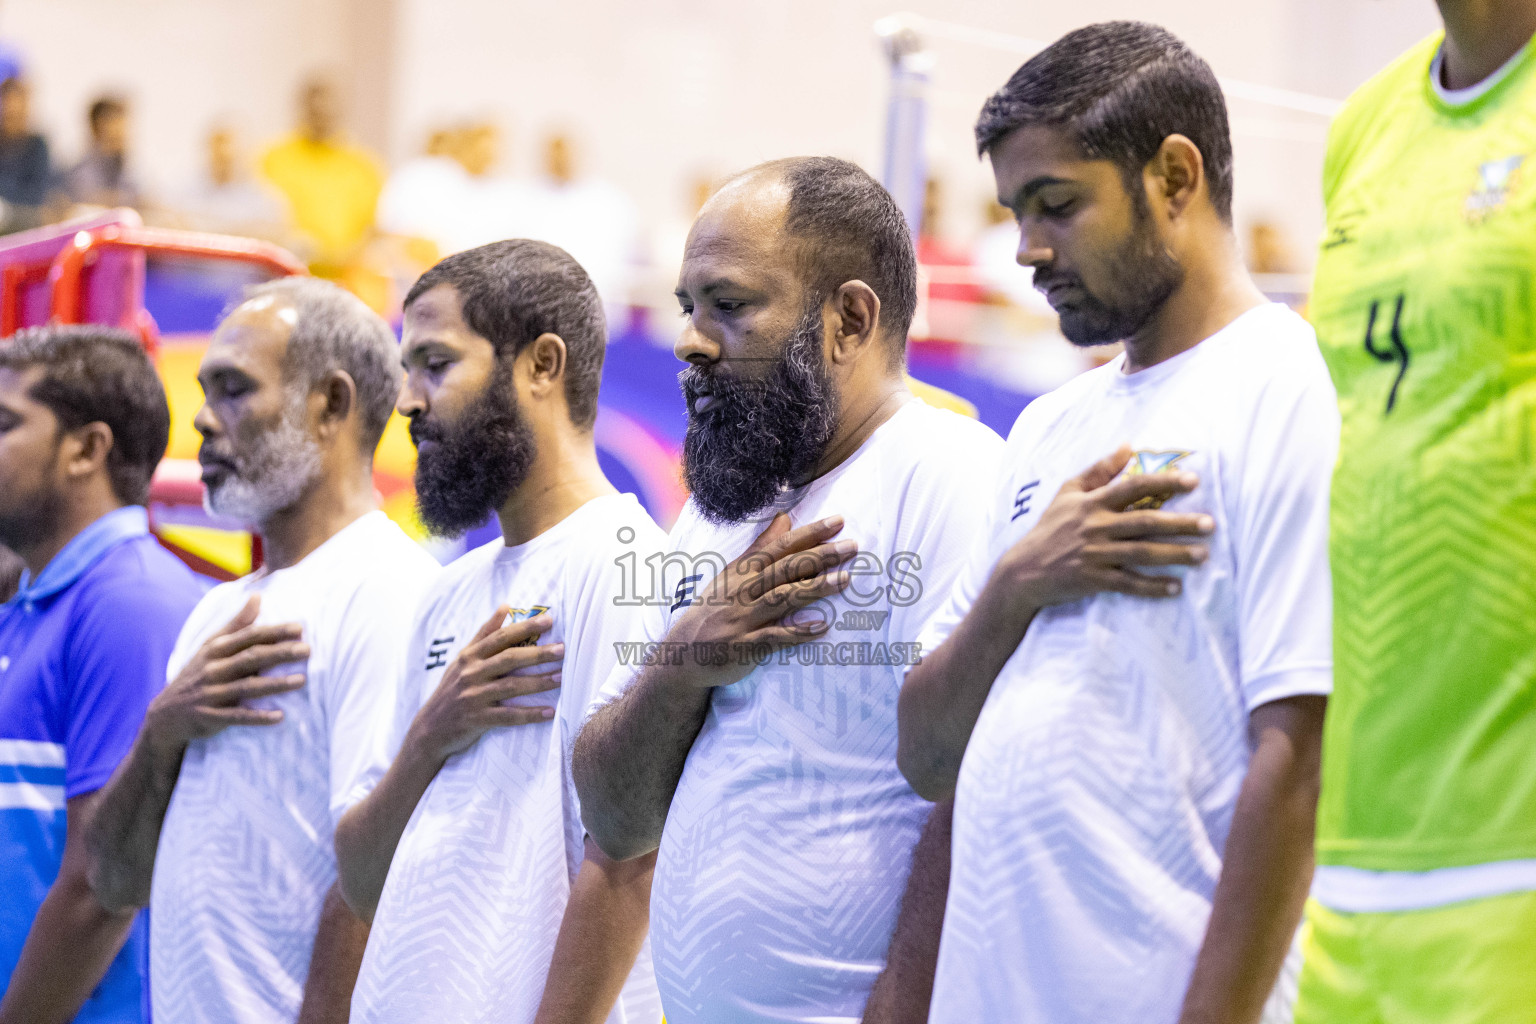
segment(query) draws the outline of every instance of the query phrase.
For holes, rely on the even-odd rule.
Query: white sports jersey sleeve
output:
[[[385,738],[391,734],[405,661],[403,645],[396,639],[411,635],[421,594],[389,594],[367,589],[356,592],[340,616],[333,671],[329,675],[325,705],[330,743],[330,804],[333,823],[371,788],[367,781]]]
[[[1249,710],[1271,701],[1302,694],[1328,695],[1332,687],[1332,611],[1328,548],[1329,492],[1338,446],[1340,415],[1332,390],[1318,387],[1265,388],[1253,409],[1246,436],[1248,444],[1239,464],[1235,503],[1227,521],[1236,553],[1235,572],[1241,636],[1241,681]]]

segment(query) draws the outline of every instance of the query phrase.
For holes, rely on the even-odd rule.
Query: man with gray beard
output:
[[[360,796],[359,779],[381,741],[415,604],[438,570],[435,562],[378,510],[372,482],[372,458],[399,390],[398,348],[390,329],[355,297],[323,281],[295,278],[260,285],[219,325],[199,370],[206,401],[193,422],[204,438],[199,454],[209,511],[242,522],[262,536],[266,565],[209,593],[191,613],[169,662],[166,687],[152,703],[134,746],[106,788],[88,836],[91,884],[107,908],[151,906],[151,1005],[156,1019],[187,1024],[343,1021],[368,931],[340,898],[332,839],[336,820]]]

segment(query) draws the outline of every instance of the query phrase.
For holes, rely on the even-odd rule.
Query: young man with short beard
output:
[[[649,859],[617,865],[585,839],[568,765],[576,725],[639,623],[623,560],[662,551],[665,537],[632,495],[617,493],[598,466],[593,432],[606,340],[601,300],[583,269],[561,249],[537,241],[507,240],[453,255],[422,275],[405,300],[403,359],[407,376],[398,402],[418,447],[416,486],[421,519],[434,533],[457,536],[496,513],[503,536],[455,560],[425,597],[407,651],[395,729],[369,780],[373,790],[341,820],[336,839],[345,894],[373,928],[352,1005],[355,1024],[493,1020],[513,1024],[657,1024],[661,1016],[645,940],[651,867]]]
[[[1244,1024],[1288,1020],[1296,965],[1291,949],[1309,882],[1322,724],[1332,653],[1327,544],[1328,489],[1339,433],[1334,394],[1310,327],[1282,305],[1267,303],[1245,273],[1231,226],[1232,162],[1224,99],[1210,67],[1162,28],[1120,21],[1073,31],[1025,63],[985,105],[975,130],[980,150],[991,157],[999,197],[1021,224],[1020,255],[1076,345],[1124,342],[1124,354],[1027,406],[1011,433],[991,525],[949,602],[924,631],[924,659],[907,674],[900,710],[902,771],[923,795],[954,798],[952,857],[928,1021],[939,1024],[1009,1021],[1063,1024]],[[1292,981],[1275,986],[1287,962]]]
[[[107,907],[151,906],[151,985],[154,1018],[178,1024],[272,1024],[344,1020],[367,930],[338,895],[332,837],[335,822],[352,801],[395,701],[394,687],[414,609],[438,565],[376,507],[371,461],[398,391],[397,345],[387,325],[351,294],[321,280],[293,278],[260,285],[218,326],[198,373],[206,400],[193,422],[204,438],[199,454],[209,510],[260,531],[267,561],[258,571],[212,590],[191,613],[169,662],[167,687],[154,699],[131,752],[104,791],[89,833],[92,884]]]
[[[130,748],[148,705],[164,681],[164,667],[182,624],[205,590],[200,580],[151,536],[146,508],[153,474],[168,445],[170,415],[162,383],[138,339],[123,330],[81,325],[30,329],[0,343],[0,543],[0,555],[21,559],[20,593],[0,604],[0,974],[0,1021],[4,1024],[134,1024],[148,1020],[144,966],[149,921],[134,908],[104,908],[89,886],[85,834],[106,782]]]
[[[890,196],[862,170],[844,160],[805,158],[768,163],[734,178],[704,206],[690,233],[677,292],[686,323],[676,347],[690,415],[683,464],[692,495],[669,539],[667,604],[649,609],[644,635],[656,657],[617,669],[577,743],[575,769],[585,820],[593,837],[616,858],[658,855],[651,905],[651,937],[664,1008],[670,1024],[856,1022],[883,960],[914,841],[930,809],[897,772],[895,714],[900,680],[922,622],[946,593],[984,511],[997,469],[1001,440],[981,423],[916,401],[904,382],[906,333],[916,301],[915,260],[907,226]]]

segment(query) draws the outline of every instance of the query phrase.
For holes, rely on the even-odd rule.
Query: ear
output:
[[[105,422],[95,421],[66,433],[64,437],[60,457],[65,477],[72,481],[80,481],[98,472],[105,474],[109,454],[114,442],[113,430]]]
[[[1203,158],[1199,148],[1189,139],[1179,133],[1167,136],[1146,168],[1147,185],[1154,200],[1160,199],[1169,220],[1176,220],[1185,212],[1206,187]]]
[[[318,396],[320,401],[319,416],[319,428],[323,436],[332,434],[342,426],[357,407],[357,387],[355,381],[344,371],[338,369],[331,372],[317,389],[311,392],[311,403]]]
[[[852,364],[862,352],[877,341],[880,323],[880,298],[864,281],[854,280],[845,283],[829,298],[826,319],[832,334],[829,361],[833,363]]]
[[[559,336],[550,331],[538,336],[519,353],[518,359],[526,368],[530,398],[543,399],[556,392],[563,393],[567,356],[566,342]]]

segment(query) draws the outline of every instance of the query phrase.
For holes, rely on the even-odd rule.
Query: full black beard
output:
[[[690,412],[683,453],[684,478],[703,517],[716,524],[739,524],[771,504],[784,490],[803,477],[821,460],[837,423],[837,391],[824,363],[820,302],[807,311],[788,338],[778,362],[760,379],[693,365],[678,374]],[[693,414],[694,399],[707,393],[713,400],[701,414]]]
[[[1158,239],[1152,225],[1150,210],[1139,188],[1132,190],[1135,211],[1131,232],[1111,256],[1105,269],[1107,280],[1115,284],[1117,294],[1107,299],[1089,294],[1079,281],[1084,297],[1074,308],[1058,311],[1061,331],[1071,343],[1084,347],[1115,343],[1134,336],[1146,325],[1183,281],[1185,271]],[[1036,273],[1036,285],[1044,277],[1050,285],[1048,270]]]
[[[436,442],[427,452],[419,452],[415,472],[416,504],[419,518],[431,533],[453,539],[480,525],[493,510],[499,509],[527,476],[536,451],[531,431],[518,413],[510,372],[498,368],[487,388],[469,404],[455,421],[446,424],[414,416],[410,422],[410,435],[418,447],[425,440]]]

